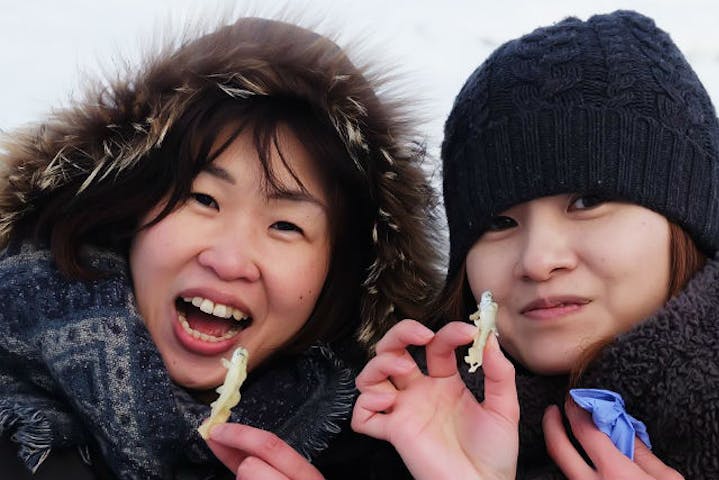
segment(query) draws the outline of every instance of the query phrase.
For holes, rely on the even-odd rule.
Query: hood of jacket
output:
[[[20,223],[38,212],[37,199],[73,183],[78,193],[99,180],[128,173],[161,145],[166,135],[195,96],[207,89],[218,89],[237,99],[256,95],[297,97],[327,115],[357,168],[369,177],[370,197],[377,203],[373,234],[375,259],[367,267],[362,296],[361,325],[357,337],[369,350],[399,318],[419,316],[438,285],[435,196],[424,171],[424,150],[399,100],[376,95],[387,86],[368,69],[355,66],[334,42],[309,30],[275,20],[243,18],[209,34],[180,39],[115,78],[91,83],[71,106],[54,112],[45,122],[29,125],[6,135],[0,148],[0,245],[7,244]]]

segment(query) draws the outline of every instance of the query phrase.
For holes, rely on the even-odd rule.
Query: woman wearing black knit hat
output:
[[[450,234],[450,261],[445,286],[437,307],[439,321],[447,324],[433,337],[416,324],[399,324],[379,345],[389,345],[362,373],[355,424],[376,436],[393,440],[401,454],[431,442],[434,437],[404,434],[414,426],[391,421],[408,412],[420,422],[434,391],[445,394],[435,402],[444,406],[422,425],[423,433],[442,423],[442,444],[462,445],[466,459],[502,478],[513,478],[513,472],[487,451],[517,452],[516,478],[719,478],[719,354],[719,129],[715,111],[703,86],[671,39],[648,18],[634,12],[620,11],[582,21],[572,17],[502,45],[472,74],[457,97],[446,126],[442,150],[445,203]],[[514,365],[521,421],[512,415],[517,399],[505,382],[511,377],[492,348],[486,348],[484,373],[470,374],[466,368],[435,368],[439,358],[470,339],[454,320],[466,319],[487,290],[498,304],[497,324],[499,343]],[[408,367],[386,366],[409,344],[426,345],[428,376]],[[410,467],[444,458],[438,448],[434,454],[407,460]],[[459,387],[459,377],[482,403],[467,404],[467,390]]]

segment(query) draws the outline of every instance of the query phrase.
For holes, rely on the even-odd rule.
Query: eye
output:
[[[583,194],[572,197],[569,210],[585,210],[593,208],[603,204],[609,201],[606,197],[600,195],[592,194]]]
[[[491,219],[487,231],[501,231],[509,229],[517,226],[517,222],[510,217],[506,216],[496,216]]]
[[[196,192],[192,192],[190,195],[194,200],[203,206],[219,210],[219,205],[212,196],[202,193]]]
[[[271,227],[273,229],[285,232],[293,232],[303,233],[303,229],[293,223],[286,221],[279,221],[272,224]]]

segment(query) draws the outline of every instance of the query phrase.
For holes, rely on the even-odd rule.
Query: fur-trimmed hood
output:
[[[370,350],[389,327],[405,316],[419,317],[438,283],[438,246],[435,241],[434,193],[422,168],[425,154],[397,100],[391,101],[375,95],[383,85],[366,70],[358,68],[329,40],[308,30],[277,21],[245,17],[210,34],[177,42],[151,57],[131,73],[118,75],[115,80],[93,83],[73,106],[56,112],[45,122],[7,134],[0,148],[0,245],[6,244],[21,223],[37,214],[39,200],[68,185],[77,185],[76,194],[97,182],[126,175],[160,146],[171,127],[198,93],[208,89],[219,89],[231,97],[242,98],[257,95],[298,97],[328,116],[357,167],[369,177],[370,195],[377,207],[372,237],[376,245],[376,257],[368,268],[362,296],[362,324],[357,336]]]

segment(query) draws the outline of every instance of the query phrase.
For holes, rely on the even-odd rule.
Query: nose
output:
[[[527,221],[523,230],[523,245],[515,269],[515,274],[525,280],[541,282],[548,280],[559,273],[573,270],[576,266],[578,261],[577,253],[574,246],[571,226],[565,225],[561,219],[552,219],[545,215],[540,218],[532,218]]]
[[[232,230],[214,235],[208,239],[208,243],[201,251],[198,256],[198,263],[205,268],[210,269],[219,278],[225,281],[243,280],[250,282],[257,281],[261,275],[261,271],[259,263],[260,255],[250,234],[240,234]]]

